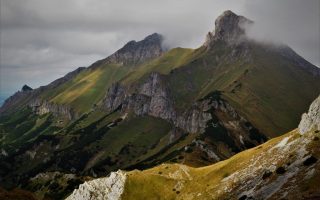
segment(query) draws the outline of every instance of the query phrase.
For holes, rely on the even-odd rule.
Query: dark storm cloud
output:
[[[118,49],[130,40],[140,40],[150,33],[159,32],[165,36],[165,42],[173,47],[178,46],[195,48],[201,45],[207,32],[214,29],[214,19],[225,10],[229,9],[255,20],[257,24],[254,29],[250,31],[251,36],[260,40],[268,40],[286,42],[310,61],[319,65],[319,0],[304,1],[292,0],[284,0],[280,1],[272,0],[265,1],[261,0],[231,0],[227,1],[213,0],[165,0],[161,1],[149,0],[138,0],[132,1],[126,0],[0,0],[1,11],[0,60],[0,96],[17,90],[25,83],[35,87],[46,84],[72,70],[80,66],[88,66],[93,62],[106,56]]]

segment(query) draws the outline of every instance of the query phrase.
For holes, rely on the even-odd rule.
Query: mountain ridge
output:
[[[20,184],[24,188],[58,199],[64,197],[77,184],[67,184],[68,181],[79,183],[78,177],[100,177],[119,169],[146,169],[165,162],[180,163],[195,167],[204,166],[227,159],[240,152],[258,145],[270,138],[278,136],[297,127],[301,115],[320,92],[320,81],[313,65],[287,48],[263,44],[243,37],[245,33],[238,21],[248,20],[228,11],[220,16],[217,21],[217,36],[212,35],[209,48],[204,45],[196,49],[175,48],[164,52],[161,45],[161,35],[154,34],[139,42],[130,42],[112,55],[86,68],[80,68],[46,86],[30,91],[20,92],[2,107],[0,113],[0,157],[4,160],[0,164],[0,184],[7,188]],[[70,173],[76,176],[70,179],[58,178],[51,183],[51,180],[34,179],[37,175],[49,171]],[[61,187],[50,187],[55,183],[59,183]]]

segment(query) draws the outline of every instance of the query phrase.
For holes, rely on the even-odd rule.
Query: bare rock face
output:
[[[79,186],[79,189],[74,190],[72,194],[68,197],[67,196],[66,200],[120,200],[123,192],[124,191],[125,183],[127,176],[123,171],[120,170],[116,172],[112,172],[109,177],[101,178],[90,181],[88,181],[84,183]]]
[[[158,73],[151,73],[146,82],[141,86],[139,90],[139,94],[146,95],[144,96],[150,97],[150,103],[149,110],[148,114],[152,116],[159,117],[163,119],[173,120],[175,117],[175,112],[173,106],[173,101],[168,87],[167,86],[166,82],[165,77],[161,75]]]
[[[103,100],[103,106],[110,110],[114,110],[118,108],[122,103],[125,97],[125,89],[124,87],[120,85],[121,84],[117,82],[113,84],[112,84],[110,88],[109,88],[105,97]]]
[[[315,99],[315,100],[310,106],[308,113],[304,113],[301,120],[298,128],[300,133],[303,134],[309,131],[314,130],[320,130],[320,95],[319,97]]]
[[[207,34],[206,39],[204,46],[210,48],[215,42],[220,40],[225,42],[228,44],[235,44],[237,43],[244,37],[245,33],[244,25],[253,23],[252,21],[242,16],[239,16],[232,12],[233,11],[227,10],[229,11],[226,11],[216,19],[215,24],[215,30]]]
[[[163,37],[159,34],[155,33],[148,36],[142,40],[137,42],[133,40],[129,42],[123,47],[108,57],[93,64],[92,67],[100,66],[102,64],[109,64],[111,63],[125,65],[136,65],[141,63],[152,59],[158,57],[163,54],[164,50],[162,46]]]
[[[242,135],[244,141],[250,141],[251,144],[254,143],[249,137],[249,133],[253,127],[249,126],[244,126],[247,122],[244,118],[240,116],[232,106],[227,102],[219,97],[215,98],[211,96],[193,103],[193,105],[183,111],[177,111],[172,97],[171,92],[166,80],[166,75],[162,75],[153,71],[145,80],[143,83],[134,86],[135,88],[128,89],[119,83],[113,84],[108,91],[102,105],[107,111],[111,112],[117,109],[124,113],[132,112],[139,116],[147,115],[163,119],[171,123],[176,127],[188,133],[204,133],[210,124],[207,123],[214,118],[216,113],[222,118],[221,122],[221,126],[225,128],[230,133],[234,133],[236,139],[240,136],[236,134]],[[244,145],[238,140],[239,146]],[[175,134],[173,134],[172,138],[176,138]],[[262,141],[258,141],[259,144]]]
[[[158,73],[152,72],[149,76],[145,82],[136,88],[135,92],[131,93],[126,92],[126,89],[118,83],[113,84],[110,89],[109,89],[105,98],[103,101],[103,105],[107,110],[112,111],[116,109],[121,105],[121,109],[123,112],[131,110],[138,115],[148,115],[172,121],[175,119],[175,113],[173,105],[173,101],[171,97],[170,92],[165,82],[165,77]]]
[[[190,133],[194,133],[203,132],[206,127],[206,123],[212,118],[210,114],[211,113],[206,112],[209,108],[208,102],[206,101],[202,101],[204,102],[197,102],[190,107],[192,108],[190,108],[180,115],[179,115],[175,121],[175,125]]]
[[[55,104],[44,100],[35,99],[29,103],[29,107],[31,107],[34,113],[39,114],[37,115],[42,115],[47,113],[51,113],[55,116],[64,116],[68,118],[70,120],[74,119],[78,116],[77,115],[70,107],[63,105],[59,104]]]

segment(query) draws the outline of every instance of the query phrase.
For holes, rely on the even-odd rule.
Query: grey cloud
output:
[[[314,64],[320,67],[320,0],[314,0],[303,1],[299,0],[270,0],[266,1],[262,0],[248,0],[246,2],[244,11],[247,16],[255,21],[254,25],[247,29],[247,34],[252,38],[260,41],[276,43],[282,43],[287,44],[305,58]]]
[[[87,66],[97,60],[109,55],[131,40],[139,40],[156,31],[164,35],[166,45],[196,48],[203,43],[206,33],[214,28],[214,19],[225,10],[229,9],[254,20],[259,24],[252,32],[252,37],[263,39],[262,34],[268,32],[269,40],[286,42],[302,55],[315,64],[319,64],[319,19],[314,19],[320,14],[315,5],[319,1],[315,0],[305,1],[301,3],[297,0],[284,0],[280,1],[272,0],[265,1],[261,0],[230,0],[226,1],[214,0],[165,0],[161,1],[151,0],[137,0],[133,1],[122,0],[1,0],[0,25],[1,30],[0,41],[0,95],[11,93],[19,89],[24,84],[29,84],[34,88],[48,83],[70,71],[80,66]]]

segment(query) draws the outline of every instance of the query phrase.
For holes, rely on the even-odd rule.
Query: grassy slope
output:
[[[104,96],[107,90],[111,85],[113,83],[117,81],[122,80],[123,83],[128,84],[139,79],[144,75],[152,71],[157,71],[164,74],[168,73],[173,69],[187,62],[193,50],[181,48],[175,48],[166,53],[162,56],[156,59],[136,67],[128,66],[121,66],[113,64],[104,65],[94,68],[90,68],[80,73],[76,77],[54,89],[46,92],[42,94],[42,98],[60,104],[66,104],[74,108],[77,112],[82,113],[89,111],[92,106],[100,101]]]
[[[114,82],[119,80],[123,77],[128,73],[130,68],[122,66],[112,65],[106,65],[94,69],[90,68],[82,72],[74,78],[62,85],[52,91],[48,91],[41,96],[45,99],[48,99],[55,103],[62,104],[68,104],[73,108],[80,113],[86,112],[87,111],[104,96],[109,86]]]
[[[97,149],[97,151],[90,161],[88,163],[86,167],[87,169],[96,165],[96,166],[105,167],[110,170],[110,169],[125,168],[125,166],[129,166],[130,164],[134,164],[139,156],[144,154],[155,145],[159,142],[160,139],[170,131],[171,125],[163,120],[151,117],[146,116],[144,117],[133,117],[123,121],[122,123],[115,127],[110,129],[107,134],[105,134],[97,141],[85,147],[85,149],[89,151],[93,149]],[[105,159],[110,159],[114,161],[117,160],[115,164],[108,167],[103,164]]]
[[[181,66],[186,63],[189,62],[193,55],[194,50],[185,48],[174,48],[167,52],[162,56],[147,63],[139,67],[135,70],[129,74],[122,80],[121,81],[125,84],[129,84],[141,78],[145,75],[151,72],[158,72],[162,74],[167,74],[172,70],[176,68]]]
[[[193,52],[201,52],[189,63],[185,64],[169,74],[169,81],[170,87],[174,96],[176,106],[182,110],[193,102],[205,96],[212,91],[217,90],[223,91],[223,96],[255,126],[270,137],[273,137],[286,132],[297,126],[300,116],[307,108],[312,101],[320,92],[320,79],[313,76],[295,64],[275,53],[269,51],[265,51],[264,48],[258,45],[251,44],[252,59],[248,61],[241,59],[231,61],[229,56],[233,50],[221,44],[217,44],[210,52],[203,53],[201,47]]]
[[[199,168],[194,168],[176,164],[162,164],[157,167],[143,171],[136,170],[128,173],[128,177],[122,199],[128,199],[132,200],[139,199],[238,199],[237,194],[229,191],[237,190],[239,186],[243,186],[244,183],[248,183],[246,179],[252,172],[258,180],[263,174],[264,167],[270,166],[272,162],[277,167],[286,165],[286,162],[295,162],[300,150],[293,145],[287,150],[282,152],[281,147],[276,148],[274,147],[286,138],[290,138],[287,143],[298,141],[297,144],[304,146],[305,137],[309,141],[306,145],[307,150],[317,157],[320,157],[320,152],[318,148],[319,141],[313,140],[314,136],[320,137],[319,133],[309,133],[302,137],[295,131],[293,131],[281,136],[273,139],[260,146],[244,151],[234,156],[229,159],[210,166]],[[308,180],[304,178],[303,174],[299,173],[295,176],[299,177],[300,184],[296,186],[294,182],[292,187],[297,187],[300,195],[309,195],[313,192],[320,192],[314,183],[320,175],[320,168],[319,163],[315,167],[316,171],[314,176]],[[271,176],[271,180],[275,180],[278,176],[275,172]],[[303,173],[307,173],[307,168],[302,165],[301,169]],[[258,184],[269,184],[268,180]],[[248,174],[243,174],[246,170],[251,172]],[[273,199],[280,198],[276,194]],[[309,155],[304,155],[306,159]],[[254,173],[260,173],[258,176]],[[304,184],[308,185],[307,189]],[[259,168],[260,164],[263,168]],[[271,161],[268,163],[268,158]],[[251,167],[254,167],[252,171]]]
[[[254,62],[248,69],[248,73],[238,79],[238,84],[240,83],[241,87],[232,92],[231,91],[236,87],[232,86],[225,89],[225,96],[236,105],[237,108],[242,111],[255,126],[260,128],[264,132],[273,137],[279,133],[281,134],[297,126],[302,113],[306,111],[307,108],[313,100],[320,92],[320,81],[319,77],[314,77],[298,66],[283,58],[278,55],[268,52],[257,46],[254,47],[255,53]]]
[[[31,142],[41,135],[49,135],[61,129],[54,121],[55,121],[53,116],[49,114],[41,115],[43,116],[38,116],[32,113],[30,109],[23,109],[17,112],[16,112],[9,116],[1,117],[0,120],[0,145],[10,153],[15,150],[19,148],[28,142]]]

